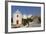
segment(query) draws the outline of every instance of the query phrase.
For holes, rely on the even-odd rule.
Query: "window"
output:
[[[18,15],[17,16],[18,18]]]

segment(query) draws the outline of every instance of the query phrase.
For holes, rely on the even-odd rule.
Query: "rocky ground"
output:
[[[31,22],[30,21],[29,26],[28,25],[28,24],[24,26],[22,24],[21,27],[22,27],[26,28],[24,27],[40,27],[42,25],[37,23]],[[15,27],[15,25],[12,25],[12,27]]]
[[[37,16],[32,16],[31,18],[25,19],[22,20],[22,25],[19,27],[40,27],[41,25],[41,18]],[[13,25],[13,23],[12,23],[12,27],[15,27],[16,29],[16,25]]]

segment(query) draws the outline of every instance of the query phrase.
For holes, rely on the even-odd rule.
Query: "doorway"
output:
[[[17,19],[16,24],[19,24],[19,20],[18,21]]]

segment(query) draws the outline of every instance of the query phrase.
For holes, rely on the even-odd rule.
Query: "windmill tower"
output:
[[[18,10],[14,13],[13,18],[13,24],[17,26],[17,27],[21,25],[22,23],[22,15],[20,11]]]

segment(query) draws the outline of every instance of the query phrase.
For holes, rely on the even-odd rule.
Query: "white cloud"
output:
[[[28,17],[29,18],[33,15],[29,14]]]
[[[23,17],[23,19],[27,19],[27,15],[24,14]]]

